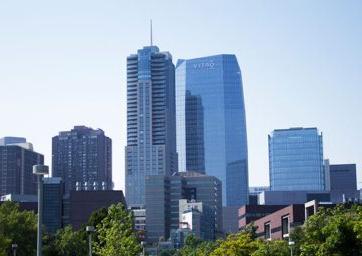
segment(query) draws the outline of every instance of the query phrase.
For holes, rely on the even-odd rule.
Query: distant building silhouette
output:
[[[26,142],[26,138],[8,137],[0,138],[0,195],[12,194],[25,195],[37,193],[37,180],[32,171],[33,165],[44,163],[44,156],[34,151],[31,143]]]
[[[112,179],[112,143],[110,138],[105,136],[104,132],[100,129],[95,130],[84,126],[75,126],[72,130],[61,132],[52,139],[52,177],[61,177],[65,185],[65,194],[72,190],[109,190],[113,188]]]

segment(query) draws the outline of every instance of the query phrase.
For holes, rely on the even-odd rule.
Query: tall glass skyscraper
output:
[[[179,60],[176,69],[176,103],[177,125],[177,147],[180,171],[192,171],[205,172],[220,179],[223,185],[223,205],[238,206],[248,203],[248,165],[246,124],[241,72],[236,57],[232,55],[217,55],[188,60]]]
[[[322,134],[318,132],[317,128],[291,128],[289,129],[284,129],[274,130],[270,136],[269,134],[269,161],[270,183],[270,187],[272,191],[320,191],[325,189],[325,177],[323,165],[323,149]]]
[[[145,177],[149,175],[170,175],[177,171],[177,165],[175,117],[175,68],[173,63],[171,54],[167,52],[160,52],[157,46],[149,46],[139,50],[137,54],[131,55],[127,58],[127,136],[126,159],[126,197],[128,205],[136,205],[144,204],[145,200]]]

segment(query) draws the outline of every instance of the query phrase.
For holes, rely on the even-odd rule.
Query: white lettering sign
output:
[[[211,62],[204,62],[202,63],[198,63],[193,65],[195,69],[200,69],[204,68],[209,69],[214,69],[215,65],[215,63]]]

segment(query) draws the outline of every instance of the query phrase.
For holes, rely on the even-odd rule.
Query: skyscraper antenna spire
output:
[[[153,46],[153,38],[152,23],[152,18],[150,21],[150,45]]]

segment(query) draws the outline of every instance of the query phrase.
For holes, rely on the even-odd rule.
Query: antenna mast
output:
[[[153,46],[153,38],[152,23],[152,18],[150,21],[150,45]]]

